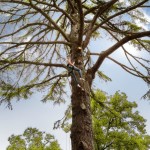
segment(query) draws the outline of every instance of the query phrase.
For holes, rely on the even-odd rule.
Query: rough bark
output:
[[[72,61],[74,61],[76,66],[82,70],[83,77],[85,80],[86,81],[81,81],[78,74],[76,74],[77,77],[79,82],[83,88],[85,90],[84,91],[79,87],[76,86],[78,85],[74,82],[73,78],[71,82],[72,88],[71,102],[72,106],[72,121],[71,134],[72,150],[93,150],[93,142],[92,123],[91,115],[90,102],[90,92],[88,87],[90,87],[88,80],[89,80],[87,75],[86,74],[83,65],[84,67],[83,60],[83,52],[82,48],[80,49],[82,41],[79,41],[79,39],[82,40],[82,39],[78,37],[80,35],[78,34],[81,28],[81,27],[78,23],[79,20],[76,18],[80,18],[76,15],[78,14],[73,14],[73,17],[78,21],[74,24],[72,26],[70,37],[72,45],[70,54],[71,54]]]
[[[90,102],[90,89],[91,83],[89,86],[90,80],[90,76],[86,76],[90,74],[89,73],[85,73],[84,70],[83,66],[83,62],[82,49],[81,52],[78,48],[79,45],[78,44],[74,44],[72,47],[72,58],[75,62],[75,66],[79,67],[82,71],[83,77],[85,80],[86,81],[82,81],[79,79],[79,75],[77,73],[76,75],[81,86],[84,90],[83,90],[79,87],[76,86],[78,85],[74,82],[73,78],[71,82],[72,88],[71,102],[72,106],[72,119],[71,136],[72,146],[72,150],[93,150],[93,142],[92,123],[91,115]]]
[[[93,141],[92,124],[91,114],[90,103],[90,98],[88,93],[84,91],[81,91],[81,89],[77,87],[75,86],[77,85],[73,85],[72,92],[71,103],[72,101],[72,121],[71,136],[72,146],[72,150],[93,150]]]

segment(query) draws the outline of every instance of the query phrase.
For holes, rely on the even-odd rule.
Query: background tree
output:
[[[0,67],[1,73],[0,77],[1,89],[0,94],[1,96],[0,103],[7,102],[9,107],[11,107],[11,100],[17,97],[20,98],[28,98],[33,92],[38,90],[44,92],[43,101],[52,100],[56,103],[65,102],[64,95],[66,92],[64,88],[67,82],[67,76],[65,61],[68,54],[71,55],[71,58],[75,65],[81,69],[86,82],[82,83],[82,87],[86,85],[85,91],[83,91],[77,86],[72,78],[71,83],[72,126],[71,131],[72,150],[93,150],[93,139],[91,115],[90,104],[90,91],[95,75],[99,75],[102,79],[106,76],[99,70],[106,58],[115,63],[129,73],[142,79],[149,84],[150,81],[149,74],[149,59],[146,54],[149,53],[149,40],[150,32],[148,27],[144,28],[136,24],[137,20],[145,24],[149,23],[142,11],[149,7],[149,1],[145,0],[133,1],[129,0],[125,1],[113,0],[108,1],[98,0],[72,0],[50,0],[52,1],[42,0],[0,0],[0,43],[1,47],[0,58]],[[89,43],[92,42],[92,38],[96,38],[100,41],[107,38],[113,40],[113,41],[111,46],[104,49],[99,47],[97,50],[89,48]],[[119,62],[122,60],[120,60],[110,55],[118,49],[124,52],[124,57],[127,59],[128,63]],[[131,43],[137,50],[141,50],[141,56],[136,56],[130,52],[133,50],[128,50],[123,46],[126,43]],[[98,56],[97,60],[91,63],[92,55],[96,55]]]
[[[43,132],[42,132],[35,128],[27,128],[22,135],[11,135],[8,139],[9,143],[10,143],[8,147],[7,146],[7,150],[61,150],[61,149],[57,141],[58,140],[55,140],[54,136],[53,136],[50,134]]]
[[[119,150],[129,150],[133,149],[142,150],[148,150],[150,147],[150,136],[146,134],[145,125],[146,120],[141,116],[140,116],[138,111],[136,111],[137,106],[136,102],[128,102],[126,94],[118,92],[117,92],[112,96],[107,96],[102,92],[98,90],[99,91],[96,91],[91,101],[93,125],[94,135],[95,149],[98,150],[112,149]]]

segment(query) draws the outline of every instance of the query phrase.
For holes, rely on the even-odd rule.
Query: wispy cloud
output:
[[[140,27],[141,27],[145,30],[149,30],[150,16],[148,15],[144,12],[143,11],[144,17],[143,17],[146,21],[147,19],[147,23],[144,23],[139,20],[140,19],[135,19],[135,23]]]

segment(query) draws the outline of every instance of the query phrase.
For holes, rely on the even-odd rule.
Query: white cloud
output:
[[[117,51],[112,54],[111,53],[112,58],[113,58],[122,63],[126,65],[128,65],[128,62],[125,56],[125,54],[122,48],[120,47]],[[125,49],[127,51],[131,54],[138,57],[139,56],[141,55],[141,51],[139,51],[132,45],[128,43],[124,44],[123,46]],[[109,63],[112,64],[112,62]]]
[[[149,15],[145,12],[143,12],[145,20],[146,19],[150,24],[150,15]]]
[[[135,23],[140,27],[141,27],[145,30],[149,30],[149,27],[150,23],[149,25],[150,21],[150,17],[147,13],[142,10],[144,9],[140,9],[138,10],[142,12],[144,16],[143,15],[143,19],[144,19],[148,22],[142,22],[138,19],[135,19]],[[135,15],[137,15],[136,13]]]
[[[125,2],[125,0],[119,0],[120,3]]]
[[[128,43],[126,43],[125,45],[124,43],[124,48],[130,53],[133,55],[138,56],[140,55],[140,51],[139,51],[132,45]]]
[[[27,36],[24,40],[24,42],[26,42],[31,41],[29,40],[33,37],[31,36]]]

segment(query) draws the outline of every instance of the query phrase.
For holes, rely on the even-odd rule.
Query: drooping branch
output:
[[[10,65],[19,64],[26,64],[40,66],[54,67],[58,67],[65,68],[66,70],[66,66],[63,64],[59,64],[45,63],[30,61],[20,61],[22,60],[18,61],[13,61],[15,60],[11,61],[5,60],[0,60],[0,63],[6,64],[6,63]]]
[[[150,83],[150,77],[148,76],[146,76],[140,72],[125,65],[121,63],[110,57],[106,57],[109,59],[120,66],[122,68],[129,73],[137,77],[138,77],[142,78],[145,82]]]
[[[132,63],[129,57],[129,56],[133,59],[144,68],[148,71],[149,68],[139,61],[139,58],[133,55],[126,50],[124,46],[121,46],[123,50],[128,61],[132,67],[132,69],[133,67],[135,71],[136,69],[136,68]],[[108,31],[111,36],[118,42],[119,42],[119,39],[109,31]],[[150,61],[147,60],[145,60],[143,61],[148,63]],[[135,40],[140,41],[138,39]],[[144,46],[145,50],[146,50],[146,49]],[[141,42],[140,44],[142,44]]]
[[[134,33],[136,34],[129,35],[125,37],[121,40],[112,46],[108,49],[102,52],[99,57],[98,59],[92,68],[90,69],[92,73],[93,78],[96,72],[99,68],[103,62],[106,57],[107,57],[114,52],[120,47],[126,43],[134,39],[143,37],[148,36],[150,36],[150,31],[145,31],[147,32]]]
[[[33,46],[33,44],[37,45],[42,44],[62,44],[70,46],[71,44],[71,43],[63,41],[46,41],[48,42],[44,41],[34,41],[36,42],[33,41],[31,42],[24,42],[20,43],[14,42],[0,42],[0,45],[5,44],[7,44],[14,45],[15,43],[16,47],[21,45],[32,44]]]
[[[150,61],[145,59],[140,58],[136,56],[134,56],[130,53],[124,49],[124,48],[123,46],[124,52],[127,54],[125,55],[129,55],[131,57],[144,68],[148,71],[148,67],[147,67],[142,63],[137,59],[139,59],[143,60],[145,62],[150,63]],[[149,69],[150,69],[150,68],[149,67]]]
[[[123,64],[108,56],[107,58],[112,61],[116,64],[118,65],[123,69],[129,73],[137,77],[143,78],[146,82],[150,82],[150,77],[146,76],[140,72],[136,69],[135,68],[134,66],[133,69]],[[102,54],[96,53],[90,53],[90,55],[95,55],[99,56]]]
[[[0,39],[10,36],[12,36],[20,32],[21,31],[22,31],[30,27],[35,26],[46,26],[51,29],[53,29],[53,27],[52,27],[47,24],[42,23],[38,22],[34,23],[27,24],[24,26],[13,32],[12,33],[1,36],[0,35]]]
[[[130,6],[126,8],[126,9],[119,12],[103,20],[99,25],[95,26],[95,29],[94,27],[93,32],[97,30],[99,28],[104,24],[108,22],[110,20],[122,14],[126,13],[139,7],[148,1],[149,0],[145,0],[133,6]]]
[[[66,40],[69,41],[69,40],[67,36],[63,30],[59,27],[51,17],[48,17],[50,16],[41,9],[35,5],[33,4],[31,0],[28,0],[31,2],[29,3],[28,3],[16,0],[14,1],[7,0],[3,0],[3,2],[7,2],[12,3],[21,4],[26,6],[31,7],[46,18],[49,22],[51,24],[55,27],[55,29],[59,31]]]
[[[39,12],[52,24],[63,36],[68,42],[69,40],[67,36],[63,30],[53,21],[54,20],[47,15],[49,14],[47,14],[41,9],[35,5],[33,4],[31,0],[29,0],[31,7]]]
[[[48,82],[49,82],[54,79],[59,78],[60,78],[60,79],[64,77],[68,77],[68,74],[59,74],[57,75],[56,75],[46,80],[44,80],[38,83],[33,84],[29,84],[23,87],[25,87],[32,88],[36,86],[39,86]]]

